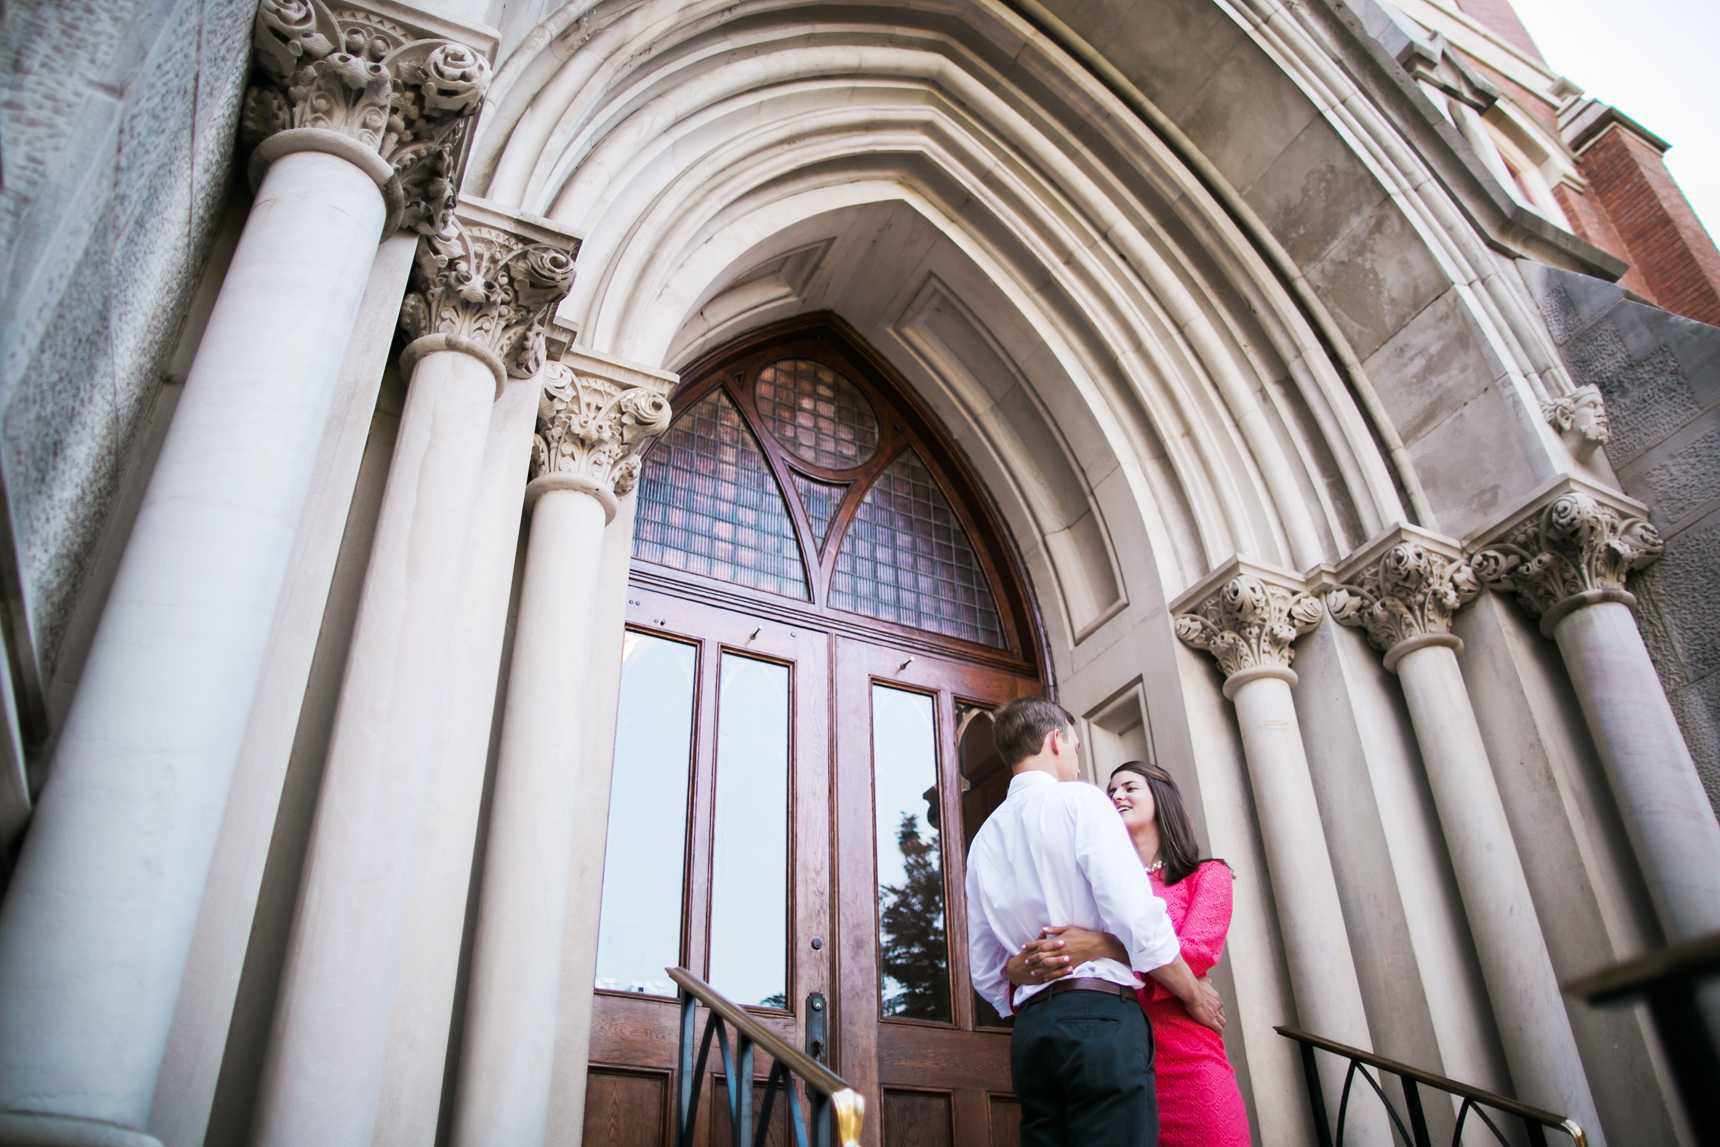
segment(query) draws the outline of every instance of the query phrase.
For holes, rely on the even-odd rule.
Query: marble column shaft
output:
[[[1396,665],[1486,982],[1518,1097],[1578,1120],[1594,1143],[1601,1143],[1599,1121],[1533,901],[1452,645],[1431,643],[1405,653]]]
[[[604,526],[616,512],[615,492],[630,489],[637,472],[635,453],[645,437],[667,427],[673,377],[576,350],[544,393],[534,451],[531,525],[491,808],[452,1135],[453,1147],[542,1147],[547,1133],[578,790]]]
[[[88,1118],[140,1129],[146,1121],[228,792],[332,397],[387,213],[379,182],[390,174],[379,156],[370,167],[320,150],[283,153],[269,165],[205,331],[117,574],[0,919],[0,1107]]]
[[[147,1121],[212,858],[331,404],[379,240],[402,225],[438,231],[451,204],[464,135],[488,85],[488,61],[470,48],[362,11],[261,0],[253,24],[254,61],[239,128],[257,196],[212,311],[106,603],[0,918],[0,1139],[116,1143]]]
[[[377,524],[334,724],[260,1091],[252,1141],[270,1147],[369,1147],[373,1138],[406,919],[458,611],[465,558],[489,434],[491,407],[508,373],[527,378],[542,366],[544,324],[572,281],[572,257],[565,249],[525,241],[485,220],[423,240],[400,322],[413,339],[401,356],[411,380]]]
[[[1630,608],[1621,601],[1600,601],[1571,610],[1553,624],[1553,632],[1623,816],[1635,852],[1644,869],[1662,923],[1670,940],[1688,940],[1720,931],[1720,827]]]
[[[488,364],[458,351],[441,351],[422,358],[412,375],[367,571],[320,793],[259,1102],[255,1140],[258,1144],[367,1146],[372,1134],[401,935],[457,600],[464,553],[496,380]]]
[[[1565,478],[1482,536],[1473,560],[1478,576],[1493,590],[1514,593],[1523,607],[1558,644],[1668,940],[1688,940],[1720,930],[1720,828],[1631,610],[1636,598],[1625,590],[1627,576],[1656,562],[1665,548],[1642,506],[1612,491]]]
[[[1402,526],[1366,547],[1349,562],[1342,584],[1327,594],[1327,605],[1338,622],[1366,629],[1371,643],[1385,652],[1385,666],[1399,676],[1518,1098],[1577,1120],[1596,1144],[1604,1143],[1596,1110],[1524,870],[1456,656],[1463,643],[1449,632],[1452,615],[1482,588],[1455,542]]]
[[[1318,600],[1302,594],[1300,578],[1233,560],[1183,598],[1194,609],[1177,617],[1177,634],[1186,644],[1212,652],[1226,675],[1224,694],[1233,702],[1244,749],[1300,1026],[1315,1033],[1365,1050],[1373,1049],[1364,1004],[1291,689],[1298,678],[1290,667],[1293,639],[1317,625],[1322,614]],[[1370,1104],[1353,1104],[1346,1122],[1349,1143],[1385,1142],[1390,1134],[1382,1109]],[[1332,1057],[1320,1057],[1319,1066],[1330,1118],[1335,1120],[1346,1064]]]

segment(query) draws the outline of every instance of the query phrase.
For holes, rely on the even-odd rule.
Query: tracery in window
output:
[[[872,406],[851,380],[825,363],[799,358],[777,361],[761,370],[754,385],[754,403],[767,428],[783,447],[802,460],[830,470],[852,469],[871,459],[879,440],[879,424]]]
[[[813,532],[813,547],[818,550],[822,549],[836,512],[852,483],[832,483],[820,481],[791,470],[790,477]]]
[[[1005,644],[988,580],[966,532],[916,450],[909,448],[881,473],[854,515],[837,557],[830,601],[835,608],[995,647]]]
[[[718,389],[681,416],[645,457],[640,478],[633,555],[638,559],[802,600],[809,599],[806,576],[791,518],[760,446],[729,399]]]

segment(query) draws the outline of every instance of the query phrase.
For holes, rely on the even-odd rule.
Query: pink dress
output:
[[[1177,998],[1151,978],[1137,994],[1153,1028],[1161,1147],[1249,1147],[1250,1135],[1245,1108],[1220,1035],[1194,1021]],[[1181,954],[1196,976],[1204,976],[1220,959],[1232,912],[1232,872],[1223,862],[1210,860],[1172,887],[1163,884],[1156,873],[1150,875],[1155,893],[1165,901],[1169,917],[1181,942]]]

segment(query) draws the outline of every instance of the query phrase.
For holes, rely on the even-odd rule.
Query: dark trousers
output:
[[[1015,1017],[1010,1054],[1013,1087],[1021,1105],[1021,1147],[1158,1147],[1158,1116],[1154,1072],[1154,1046],[1149,1022],[1136,1002],[1100,992],[1069,991],[1025,1007]]]

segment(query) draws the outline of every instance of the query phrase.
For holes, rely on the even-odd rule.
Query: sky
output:
[[[1585,89],[1586,94],[1611,105],[1673,145],[1666,157],[1666,164],[1710,234],[1720,238],[1720,89],[1713,76],[1720,63],[1720,0],[1510,0],[1551,68]]]

